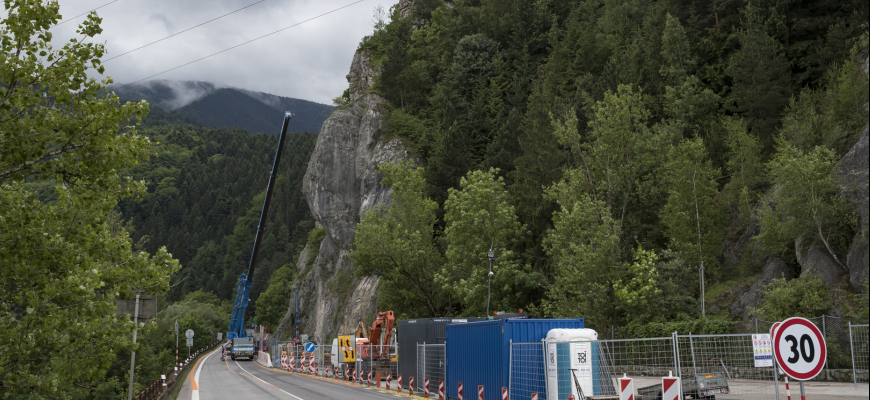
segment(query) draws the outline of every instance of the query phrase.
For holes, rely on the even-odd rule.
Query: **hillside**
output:
[[[826,313],[867,317],[867,250],[866,183],[867,155],[860,150],[867,136],[867,6],[860,1],[781,4],[737,1],[715,11],[699,3],[601,0],[539,1],[529,8],[502,1],[402,0],[358,47],[340,109],[328,120],[306,174],[305,195],[326,237],[306,249],[296,264],[301,276],[293,286],[308,291],[303,329],[326,337],[353,323],[350,309],[376,299],[378,309],[393,309],[400,318],[482,315],[487,310],[528,310],[541,317],[585,317],[589,327],[608,331],[611,326],[637,327],[669,321],[693,321],[712,316],[728,327],[756,316],[773,320],[785,314],[813,317]],[[351,138],[367,148],[393,148],[380,159],[397,159],[405,148],[414,162],[385,174],[384,187],[370,188],[364,179],[377,171],[370,154],[343,146]],[[702,311],[699,274],[703,270],[706,286],[728,287],[731,296]],[[494,251],[491,299],[487,298],[488,250]],[[348,301],[347,282],[366,295]],[[366,286],[379,281],[376,294]],[[793,294],[776,297],[773,289]],[[342,165],[354,158],[354,170]]]
[[[304,100],[277,96],[265,93],[232,88],[220,88],[211,83],[206,82],[158,80],[129,86],[111,85],[110,89],[123,99],[130,100],[143,99],[167,112],[178,115],[183,120],[211,127],[235,127],[244,129],[254,133],[278,134],[280,126],[276,127],[275,119],[280,119],[285,111],[292,111],[295,115],[290,128],[292,132],[307,132],[318,133],[323,122],[332,110],[331,106]]]

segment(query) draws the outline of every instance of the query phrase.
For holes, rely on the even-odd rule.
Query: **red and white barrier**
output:
[[[479,385],[478,388],[478,400],[484,400],[484,387],[483,385]],[[535,397],[531,398],[534,400],[537,400],[537,398]],[[533,396],[537,396],[534,393]]]
[[[531,396],[531,400],[538,400],[538,393],[532,393]]]
[[[414,394],[414,378],[413,376],[409,378],[409,394],[412,395]]]
[[[424,398],[429,398],[429,379],[427,376],[424,380]]]
[[[349,365],[348,367],[346,364],[344,376],[345,377],[345,381],[349,381],[350,377],[349,373],[350,371]]]
[[[367,382],[368,386],[372,386],[372,381],[373,383],[372,376],[372,372],[373,371],[369,370],[367,376]]]
[[[502,390],[502,400],[508,400],[508,391],[506,387],[503,387]]]
[[[458,400],[464,400],[463,391],[463,384],[460,380],[458,383]]]
[[[618,378],[619,388],[619,400],[635,400],[634,395],[634,390],[633,379],[628,377],[624,374],[624,378]]]
[[[785,384],[786,388],[787,398],[789,400],[791,400],[789,384],[788,377],[787,375],[784,375]]]
[[[444,384],[443,380],[439,380],[439,400],[444,400]]]
[[[358,374],[356,370],[354,368],[352,371],[352,380],[354,384],[358,383],[357,378],[358,378]]]
[[[670,377],[662,377],[662,400],[682,400],[680,389],[681,384],[679,377],[668,376]]]
[[[289,369],[289,365],[288,358],[286,354],[282,354],[281,357],[281,369],[287,370]]]
[[[402,378],[401,374],[398,374],[397,379],[397,389],[398,393],[401,393],[402,391]]]
[[[389,389],[387,390],[392,389],[391,383],[392,379],[391,380],[391,375],[392,374],[388,373],[386,379],[386,388]]]

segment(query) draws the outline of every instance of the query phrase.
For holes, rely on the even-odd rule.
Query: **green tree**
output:
[[[22,0],[5,2],[6,16],[0,24],[0,193],[0,288],[0,398],[62,398],[84,395],[104,376],[116,352],[131,350],[129,336],[135,324],[126,316],[112,314],[116,299],[130,299],[136,292],[161,293],[168,289],[168,276],[178,270],[178,264],[163,247],[152,256],[143,251],[133,251],[130,234],[109,216],[120,198],[143,196],[145,185],[117,172],[148,157],[150,141],[137,133],[135,125],[149,110],[146,103],[120,105],[117,96],[104,94],[110,78],[100,81],[88,77],[89,70],[102,74],[103,45],[91,42],[101,31],[99,18],[92,12],[78,28],[81,38],[71,40],[58,49],[51,45],[51,29],[60,18],[57,1]],[[51,206],[26,189],[25,182],[53,182],[58,197]]]
[[[732,91],[728,100],[732,111],[745,118],[751,133],[757,136],[766,149],[772,148],[774,135],[781,111],[786,106],[791,90],[789,79],[789,65],[783,54],[782,45],[767,33],[756,12],[751,6],[747,6],[746,13],[747,21],[744,28],[737,35],[740,47],[732,56],[725,72],[733,80]]]
[[[257,300],[257,306],[258,312],[253,320],[259,324],[270,324],[276,327],[287,311],[291,298],[290,289],[296,275],[296,269],[294,265],[287,264],[281,267],[274,272],[270,278],[267,289],[261,293]]]
[[[777,154],[769,164],[771,178],[776,188],[771,200],[773,204],[766,203],[761,210],[761,220],[762,232],[758,237],[769,251],[780,254],[785,250],[783,244],[801,238],[819,240],[834,259],[845,271],[849,269],[841,260],[842,254],[837,250],[847,247],[854,235],[855,217],[847,201],[840,193],[834,173],[834,168],[838,159],[832,150],[822,147],[815,147],[812,151],[804,152],[788,142],[780,140]]]
[[[668,153],[668,161],[664,167],[668,199],[660,214],[661,221],[665,225],[671,248],[677,251],[689,262],[704,261],[708,267],[716,266],[716,256],[720,252],[724,235],[725,211],[718,192],[718,186],[715,180],[719,177],[719,171],[709,162],[702,138],[685,140],[677,146],[673,146]]]
[[[567,172],[565,179],[552,187],[548,193],[561,207],[553,216],[554,229],[543,239],[544,248],[555,264],[553,282],[549,287],[548,298],[543,307],[546,314],[556,317],[586,317],[590,326],[601,328],[610,325],[615,319],[615,299],[612,282],[615,278],[614,267],[619,261],[619,223],[613,218],[603,202],[594,200],[587,194],[577,189],[586,179],[578,169]]]
[[[726,142],[728,153],[727,170],[732,178],[726,188],[730,198],[737,203],[739,211],[737,218],[740,221],[732,226],[738,230],[743,229],[749,222],[750,215],[757,200],[756,189],[763,182],[765,170],[761,158],[762,147],[756,136],[748,133],[743,119],[727,118],[722,123],[727,133]]]
[[[589,129],[584,135],[578,131],[576,114],[572,110],[562,123],[554,118],[555,133],[560,143],[570,148],[574,155],[581,171],[574,177],[582,177],[582,180],[572,181],[582,192],[587,193],[593,202],[602,202],[618,224],[620,231],[624,225],[628,210],[647,156],[646,146],[651,139],[652,134],[645,124],[650,114],[643,104],[641,94],[634,91],[631,85],[620,85],[617,93],[607,92],[604,99],[596,104],[594,110],[594,119],[589,122]]]
[[[628,268],[627,274],[613,284],[616,297],[628,307],[644,308],[649,304],[654,297],[660,296],[662,292],[658,285],[659,276],[656,266],[659,258],[655,251],[638,248],[635,254],[635,261]]]
[[[446,255],[447,261],[443,273],[439,275],[439,283],[460,301],[463,315],[480,315],[486,308],[487,279],[489,264],[486,253],[492,249],[496,257],[492,264],[494,275],[492,279],[493,292],[491,309],[509,306],[509,296],[520,267],[512,248],[525,232],[517,218],[514,206],[510,204],[503,178],[497,176],[499,171],[493,168],[488,171],[472,171],[460,180],[460,190],[450,189],[445,206],[445,227],[444,235],[447,245]]]
[[[437,203],[424,196],[425,185],[422,168],[414,168],[410,162],[397,164],[383,164],[378,169],[384,176],[382,184],[392,188],[390,206],[383,205],[365,212],[356,230],[354,241],[355,248],[351,253],[352,261],[360,267],[354,272],[359,276],[378,275],[386,285],[381,291],[399,290],[403,288],[414,288],[402,291],[407,295],[404,304],[395,304],[394,311],[414,313],[420,309],[413,304],[423,304],[423,309],[431,318],[441,315],[444,309],[442,292],[433,282],[444,261],[435,244],[432,231],[436,220]]]
[[[813,318],[823,315],[831,306],[831,300],[828,287],[818,276],[812,273],[807,273],[796,279],[788,280],[784,278],[775,279],[765,287],[764,293],[758,308],[752,311],[755,315],[766,320],[775,321],[781,321],[788,318],[797,316],[807,318]]]

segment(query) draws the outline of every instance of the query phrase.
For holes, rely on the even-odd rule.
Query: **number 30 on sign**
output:
[[[810,321],[804,318],[794,317],[782,322],[774,331],[773,346],[777,363],[788,376],[798,380],[809,380],[817,376],[824,366],[826,358],[826,345],[822,332]]]

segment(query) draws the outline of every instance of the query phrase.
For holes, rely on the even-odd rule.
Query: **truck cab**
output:
[[[231,339],[230,344],[230,355],[233,361],[238,357],[247,357],[252,360],[254,359],[255,350],[253,337],[239,337]]]

